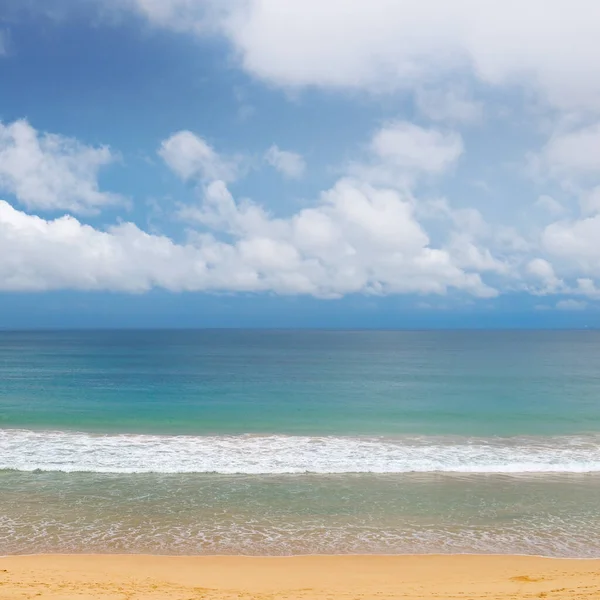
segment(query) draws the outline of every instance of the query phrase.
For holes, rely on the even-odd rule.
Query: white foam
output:
[[[283,436],[166,436],[144,435],[98,435],[70,432],[46,432],[19,430],[0,430],[0,469],[27,471],[49,471],[115,473],[218,473],[226,474],[365,473],[451,472],[462,473],[574,473],[600,472],[600,436],[489,439],[424,437],[380,438]]]

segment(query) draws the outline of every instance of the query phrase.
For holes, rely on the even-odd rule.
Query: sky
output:
[[[600,327],[600,4],[595,0],[227,0],[0,0],[0,327],[359,327]]]

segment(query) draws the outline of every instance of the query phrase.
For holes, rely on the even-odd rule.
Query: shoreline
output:
[[[282,554],[173,554],[122,552],[40,552],[42,553],[16,554],[0,554],[0,559],[26,558],[30,559],[44,557],[93,557],[150,558],[215,559],[291,559],[314,558],[369,558],[373,557],[390,558],[409,558],[434,557],[438,558],[459,557],[504,558],[502,557],[539,559],[554,561],[581,561],[600,562],[600,555],[596,557],[559,556],[517,553],[456,552],[442,553],[438,552],[424,553],[414,552],[398,553],[326,553]]]
[[[227,600],[236,598],[270,600],[281,598],[292,600],[402,598],[409,600],[441,598],[445,599],[554,598],[562,600],[600,597],[600,559],[552,558],[516,555],[446,554],[401,555],[314,555],[292,556],[183,556],[128,554],[41,554],[0,557],[0,599],[19,600],[23,598],[90,600],[143,599],[187,600],[204,599]]]

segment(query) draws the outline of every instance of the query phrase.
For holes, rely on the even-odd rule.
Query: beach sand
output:
[[[223,599],[231,600],[362,599],[464,599],[548,598],[558,600],[600,598],[600,560],[571,560],[508,556],[335,556],[286,557],[180,557],[101,555],[43,555],[37,556],[0,558],[0,600],[30,599],[75,600],[109,599],[122,600],[153,599],[178,600]]]

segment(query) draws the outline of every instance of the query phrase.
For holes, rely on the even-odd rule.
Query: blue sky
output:
[[[87,0],[77,3],[60,0],[3,0],[0,13],[0,327],[208,326],[471,327],[594,327],[600,325],[600,83],[598,79],[600,6],[590,0],[530,0],[525,11],[517,2],[426,1],[298,0]]]

